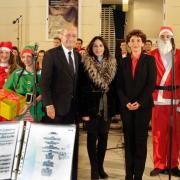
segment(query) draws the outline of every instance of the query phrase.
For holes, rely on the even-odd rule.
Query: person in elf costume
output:
[[[170,155],[170,125],[171,103],[171,89],[172,67],[172,47],[171,38],[173,38],[173,31],[171,27],[167,26],[161,26],[160,30],[158,42],[158,48],[152,51],[151,53],[155,58],[157,70],[156,88],[153,94],[154,101],[155,107],[153,108],[152,119],[152,132],[153,150],[154,168],[149,175],[156,176],[161,173],[167,174],[169,170],[170,160],[169,153]],[[171,173],[173,176],[180,177],[180,171],[178,167],[179,164],[178,159],[179,153],[178,146],[180,143],[180,131],[179,133],[180,127],[180,111],[178,110],[180,106],[180,49],[175,49],[174,65],[175,79],[175,84],[173,88],[175,91],[175,97],[173,100],[174,107],[173,114],[173,121],[172,152],[172,156]]]
[[[32,106],[32,102],[34,83],[34,70],[33,65],[34,47],[29,45],[28,45],[22,50],[21,55],[21,59],[25,66],[25,68],[20,68],[14,71],[9,77],[5,83],[3,87],[4,88],[13,90],[19,94],[26,96],[27,102],[20,116],[17,117],[18,120],[23,119],[23,120],[34,121],[34,106]],[[38,83],[37,92],[37,99],[36,97],[37,105],[37,121],[40,121],[43,115],[42,108],[41,97],[40,92],[39,81],[40,83],[41,72],[39,71],[37,71],[37,79]]]

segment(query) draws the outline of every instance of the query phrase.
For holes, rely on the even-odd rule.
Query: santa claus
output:
[[[155,107],[153,108],[152,119],[152,132],[153,150],[154,168],[149,175],[155,176],[161,173],[167,174],[169,170],[170,160],[169,156],[170,152],[169,153],[170,141],[170,127],[171,105],[171,97],[172,67],[172,48],[171,39],[173,36],[173,31],[171,27],[167,26],[161,26],[158,41],[158,48],[152,51],[151,54],[155,57],[157,69],[156,89],[153,94],[154,101]],[[180,103],[180,50],[176,49],[175,52],[174,62],[175,82],[174,91],[175,96],[173,100],[174,108],[173,113],[173,133],[172,152],[171,173],[173,176],[180,177],[180,171],[178,168],[179,163],[178,160],[179,151],[178,148],[178,141],[180,141],[177,136],[179,133],[180,128],[176,125],[180,124],[178,121],[180,121],[180,112],[178,107]]]

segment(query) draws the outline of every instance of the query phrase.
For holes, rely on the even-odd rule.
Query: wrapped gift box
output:
[[[13,91],[8,89],[1,89],[0,92],[0,116],[6,118],[8,120],[10,120],[14,118],[19,115],[23,108],[24,108],[26,101],[24,96],[20,95]]]

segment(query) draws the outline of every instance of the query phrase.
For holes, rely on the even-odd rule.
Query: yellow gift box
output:
[[[19,115],[25,105],[26,101],[25,97],[21,95],[20,95],[13,91],[8,89],[1,89],[0,92],[0,116],[6,118],[4,119],[10,120],[14,118]]]

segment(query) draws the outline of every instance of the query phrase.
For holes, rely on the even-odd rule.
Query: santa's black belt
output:
[[[180,88],[180,85],[176,85],[176,86],[171,87],[173,86],[156,86],[155,89],[160,90],[164,90],[171,91],[173,87],[173,90],[178,89]]]

